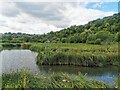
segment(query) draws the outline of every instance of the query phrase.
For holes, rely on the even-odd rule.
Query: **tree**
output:
[[[95,44],[96,44],[100,45],[101,43],[101,39],[96,39],[94,43]]]
[[[95,34],[90,34],[87,38],[87,39],[86,43],[90,44],[94,44],[96,38]]]
[[[82,43],[86,43],[87,37],[90,35],[88,34],[92,34],[92,31],[90,30],[86,30],[80,34],[80,36]]]
[[[113,35],[108,31],[98,31],[100,32],[96,33],[96,39],[101,39],[101,42],[104,44],[108,44],[113,41]]]
[[[117,32],[115,36],[115,40],[116,42],[120,42],[120,32]]]
[[[63,38],[61,39],[62,43],[66,43],[67,42],[67,38]]]

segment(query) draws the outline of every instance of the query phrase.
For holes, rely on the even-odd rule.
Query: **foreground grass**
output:
[[[85,76],[80,73],[79,75],[71,75],[64,73],[54,73],[50,74],[47,76],[40,75],[34,74],[30,74],[28,71],[24,70],[20,72],[15,72],[7,74],[3,74],[2,77],[3,78],[2,83],[2,87],[3,89],[8,88],[43,88],[47,89],[58,88],[72,88],[77,89],[79,88],[90,89],[92,90],[92,88],[109,88],[109,86],[105,84],[105,83],[101,81],[91,80],[87,79]]]
[[[118,50],[118,46],[117,44],[111,45],[97,45],[81,44],[70,44],[64,43],[66,44],[61,43],[57,44],[51,43],[47,43],[49,44],[32,44],[30,47],[31,50],[38,52],[37,61],[36,61],[38,65],[68,65],[72,65],[87,66],[91,67],[96,66],[101,66],[99,67],[103,66],[112,65],[117,65],[118,67],[119,63]]]

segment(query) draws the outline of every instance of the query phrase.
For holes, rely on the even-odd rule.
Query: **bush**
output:
[[[27,43],[23,43],[21,46],[21,48],[25,49],[29,49],[31,45],[32,44]]]
[[[95,38],[96,40],[95,34],[92,34],[88,36],[87,39],[86,43],[90,44],[94,44]]]
[[[115,37],[115,41],[120,42],[120,32],[118,32]]]
[[[95,44],[101,45],[101,39],[96,39],[94,43]]]
[[[100,31],[96,33],[96,39],[101,39],[101,45],[102,43],[105,44],[110,44],[112,41],[113,43],[114,37],[115,36],[108,31]]]

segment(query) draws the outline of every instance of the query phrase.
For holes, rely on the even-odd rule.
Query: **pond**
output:
[[[2,73],[7,73],[15,71],[19,71],[24,68],[26,68],[30,70],[30,72],[35,73],[45,74],[46,75],[53,72],[65,72],[71,74],[78,74],[80,71],[83,75],[84,73],[88,78],[92,79],[103,80],[105,82],[112,84],[114,83],[114,79],[118,77],[118,68],[116,67],[103,67],[105,68],[95,67],[92,68],[88,67],[72,66],[37,66],[35,60],[37,55],[38,54],[29,50],[20,50],[22,49],[18,50],[17,49],[15,50],[4,50],[0,52],[0,63],[3,65],[0,65],[0,70],[1,68],[0,72],[2,69]]]

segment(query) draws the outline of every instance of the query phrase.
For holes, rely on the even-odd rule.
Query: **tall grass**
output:
[[[1,44],[0,45],[0,52],[1,52],[3,48]]]
[[[29,49],[31,45],[31,43],[1,43],[0,46],[0,51],[2,51],[2,49],[8,49],[9,48],[10,49],[14,48],[21,49]]]
[[[11,73],[7,74],[3,74],[2,77],[3,78],[2,83],[3,83],[2,86],[3,89],[10,88],[20,88],[24,89],[31,88],[42,88],[46,89],[59,88],[72,88],[77,89],[81,88],[86,89],[90,89],[92,90],[92,88],[109,88],[109,85],[108,85],[101,81],[94,80],[90,80],[86,78],[87,77],[81,74],[81,73],[78,75],[71,75],[64,73],[54,73],[50,74],[47,76],[46,77],[42,75],[32,74],[31,74],[28,72],[24,70],[25,71]]]
[[[54,44],[36,44],[31,46],[30,49],[34,51],[38,52],[37,60],[37,64],[42,65],[40,64],[45,65],[72,65],[89,66],[102,66],[113,65],[117,65],[117,66],[119,65],[118,50],[118,46],[117,44],[111,45],[97,45],[81,44],[56,44],[52,43]]]
[[[21,47],[21,44],[19,43],[3,43],[1,44],[3,48],[8,47]]]
[[[22,49],[29,49],[31,45],[31,43],[22,43],[21,46]]]

